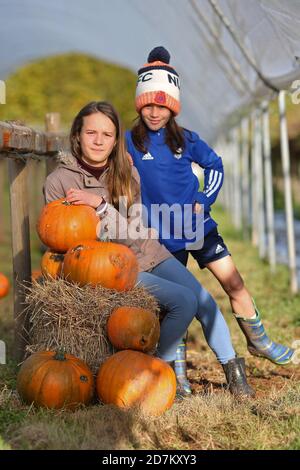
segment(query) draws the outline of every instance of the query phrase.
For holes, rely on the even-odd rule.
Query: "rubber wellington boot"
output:
[[[189,381],[187,377],[186,353],[186,349],[187,333],[186,336],[183,338],[176,351],[176,357],[174,366],[174,370],[177,380],[180,384],[181,388],[185,391],[186,395],[187,396],[191,394],[192,393]]]
[[[247,340],[247,347],[249,352],[253,355],[266,358],[275,364],[282,365],[288,364],[292,360],[295,350],[279,343],[273,342],[267,335],[263,325],[259,311],[254,304],[256,314],[256,318],[252,319],[247,319],[240,317],[235,317]]]
[[[247,398],[255,396],[255,392],[248,383],[245,370],[245,362],[244,358],[236,357],[236,358],[229,360],[226,364],[222,364],[223,369],[225,374],[229,390],[234,396],[242,398],[244,397]]]
[[[176,399],[180,400],[184,400],[183,399],[191,396],[191,391],[189,392],[186,391],[182,384],[179,380],[177,376],[176,377]],[[175,367],[175,361],[166,361],[172,368],[174,371],[176,376]]]

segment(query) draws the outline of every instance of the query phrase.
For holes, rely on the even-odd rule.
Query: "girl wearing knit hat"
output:
[[[157,47],[149,53],[148,61],[138,72],[135,106],[139,116],[132,130],[126,133],[127,149],[141,177],[142,201],[148,210],[148,223],[158,230],[161,241],[180,262],[186,265],[190,252],[201,269],[207,267],[217,279],[229,297],[232,309],[238,323],[246,338],[249,353],[266,358],[276,364],[283,365],[291,362],[294,353],[293,349],[272,341],[267,335],[261,320],[260,314],[243,281],[217,228],[217,224],[210,215],[211,206],[216,199],[223,182],[223,167],[221,158],[195,133],[178,126],[174,117],[180,112],[180,82],[178,74],[169,63],[170,55],[164,47]],[[163,223],[159,218],[151,219],[151,208],[152,204],[168,204],[170,207],[178,203],[182,208],[192,204],[195,219],[201,211],[204,217],[204,239],[202,247],[191,248],[190,241],[183,234],[181,238],[176,237],[176,228],[170,233],[170,237],[165,238]],[[175,366],[179,378],[188,390],[189,385],[186,377],[185,348],[184,342],[178,348]],[[192,161],[204,169],[204,189],[199,193],[199,183],[191,168]]]

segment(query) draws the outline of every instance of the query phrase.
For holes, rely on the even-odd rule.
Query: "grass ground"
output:
[[[245,342],[231,314],[228,299],[208,271],[199,272],[194,262],[190,261],[189,267],[218,301],[230,326],[234,344],[239,354],[245,356],[249,380],[257,392],[256,398],[238,403],[225,389],[223,372],[208,349],[198,324],[193,323],[189,331],[188,373],[192,384],[193,396],[180,403],[175,403],[171,409],[159,418],[144,417],[136,410],[125,412],[112,406],[96,404],[73,412],[61,411],[37,410],[21,403],[15,390],[17,366],[10,358],[12,349],[12,294],[2,300],[0,306],[0,338],[6,341],[8,349],[8,363],[0,366],[0,449],[140,449],[300,449],[300,367],[296,365],[278,367],[264,360],[250,356],[246,350]],[[268,265],[258,258],[256,249],[240,238],[240,234],[233,229],[228,218],[220,208],[214,212],[220,223],[220,229],[229,247],[247,285],[262,313],[265,325],[273,339],[291,344],[293,340],[300,339],[300,297],[289,294],[289,281],[287,267],[279,266],[275,275],[270,274]],[[8,227],[0,246],[1,271],[11,276],[11,263]],[[32,244],[33,268],[37,268],[40,255],[38,249],[39,245],[36,239]]]

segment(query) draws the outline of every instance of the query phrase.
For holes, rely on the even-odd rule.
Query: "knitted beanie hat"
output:
[[[138,114],[142,108],[147,105],[152,104],[160,106],[164,106],[171,110],[176,116],[180,111],[180,82],[178,74],[173,67],[169,65],[170,55],[168,51],[163,47],[155,47],[150,53],[148,57],[148,61],[142,68],[138,70],[138,77],[135,103]]]

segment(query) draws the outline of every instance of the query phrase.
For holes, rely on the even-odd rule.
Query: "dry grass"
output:
[[[224,391],[218,394],[198,395],[175,404],[172,409],[159,418],[144,417],[138,410],[124,411],[108,405],[85,408],[73,413],[62,411],[57,412],[31,409],[22,424],[11,425],[8,433],[10,447],[17,449],[97,449],[101,450],[114,449],[188,449],[192,450],[247,449],[284,449],[292,446],[297,440],[299,425],[299,386],[288,390],[283,394],[271,389],[268,398],[239,403]]]

